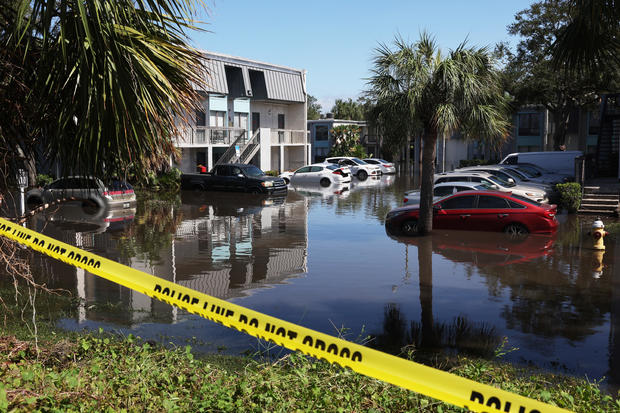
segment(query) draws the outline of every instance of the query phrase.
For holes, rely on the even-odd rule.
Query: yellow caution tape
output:
[[[38,251],[116,283],[223,325],[301,353],[349,368],[359,373],[477,412],[530,413],[568,412],[563,409],[429,367],[353,343],[248,309],[243,307],[176,284],[69,245],[0,218],[0,234]]]

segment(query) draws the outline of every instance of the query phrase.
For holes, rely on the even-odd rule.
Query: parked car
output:
[[[394,164],[379,158],[367,158],[363,159],[363,161],[369,164],[376,165],[378,165],[381,169],[382,174],[394,174],[396,173],[396,169],[394,165]]]
[[[461,182],[448,182],[440,183],[434,186],[433,195],[433,202],[437,201],[442,198],[458,192],[477,190],[492,190],[493,188],[486,182],[479,183],[462,181]],[[403,201],[404,205],[420,204],[420,190],[412,190],[406,192]]]
[[[524,163],[513,165],[507,165],[508,167],[513,168],[527,175],[530,180],[543,182],[548,184],[554,185],[558,183],[564,183],[573,180],[572,176],[565,174],[560,174],[554,173],[536,165],[532,164]]]
[[[545,151],[541,152],[524,152],[512,153],[506,156],[499,164],[510,164],[514,165],[522,163],[530,163],[541,167],[554,173],[566,174],[572,177],[575,177],[575,158],[582,156],[584,155],[581,151]]]
[[[112,180],[107,186],[98,178],[87,176],[70,176],[68,177],[60,178],[41,188],[36,188],[27,192],[26,197],[26,201],[30,208],[59,199],[73,197],[80,200],[84,206],[102,208],[131,208],[136,206],[136,197],[132,186],[127,182],[120,180]]]
[[[181,189],[196,190],[213,190],[226,191],[247,192],[255,194],[267,194],[272,195],[282,194],[287,192],[287,187],[285,182],[282,178],[267,176],[262,170],[255,166],[250,164],[221,164],[214,167],[210,173],[203,173],[183,174],[181,177]]]
[[[548,203],[548,197],[545,191],[529,186],[516,185],[515,183],[509,182],[487,172],[467,171],[452,171],[435,175],[435,184],[443,182],[469,181],[472,182],[486,182],[493,189],[505,192],[510,192],[533,200],[539,202],[544,203]]]
[[[541,204],[521,196],[497,191],[463,191],[433,203],[433,229],[445,229],[504,232],[514,235],[521,235],[529,233],[550,233],[556,231],[558,224],[556,219],[557,205]],[[417,205],[410,205],[394,209],[387,214],[385,224],[389,230],[398,230],[405,235],[415,235],[418,229],[419,209]]]
[[[540,182],[531,182],[528,177],[516,170],[504,165],[481,165],[479,166],[466,167],[457,169],[454,171],[480,171],[489,173],[503,180],[520,186],[537,188],[542,191],[547,192],[551,191],[552,189],[551,185]]]
[[[283,173],[279,175],[287,184],[291,183],[309,183],[307,184],[317,183],[323,186],[328,186],[332,184],[339,184],[351,182],[351,172],[348,167],[331,164],[318,163],[320,164],[313,164],[302,167],[293,172],[289,171]]]
[[[335,164],[342,166],[347,166],[350,168],[352,175],[356,176],[360,180],[366,180],[370,176],[379,176],[381,173],[381,168],[378,166],[369,164],[356,157],[330,157],[325,159],[324,163],[328,163]]]

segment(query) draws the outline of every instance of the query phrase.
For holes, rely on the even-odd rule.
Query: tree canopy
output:
[[[307,119],[310,120],[316,120],[320,118],[321,114],[321,110],[322,108],[315,97],[311,95],[307,95]]]
[[[0,100],[11,103],[19,116],[0,116],[0,146],[13,159],[31,159],[38,148],[43,148],[46,159],[61,161],[65,173],[87,173],[104,177],[121,173],[131,168],[140,173],[164,164],[174,152],[173,138],[188,111],[198,102],[197,88],[205,82],[202,54],[188,45],[186,33],[197,28],[191,20],[201,2],[192,0],[123,0],[88,2],[73,0],[49,1],[1,0],[0,29],[0,81],[3,85]]]
[[[555,127],[553,137],[554,146],[557,150],[566,143],[566,136],[571,113],[576,113],[576,109],[598,102],[600,93],[618,84],[618,70],[611,72],[589,72],[569,70],[565,67],[559,67],[552,62],[553,45],[560,36],[565,33],[571,19],[572,2],[568,0],[544,0],[532,4],[530,7],[517,13],[515,20],[508,28],[509,34],[521,38],[514,52],[502,44],[498,49],[505,59],[507,63],[504,69],[506,89],[515,97],[517,106],[529,104],[543,105],[551,113]]]
[[[338,119],[349,120],[353,120],[360,121],[365,120],[365,115],[364,104],[360,100],[354,101],[350,98],[346,100],[342,99],[336,99],[332,111],[334,118]]]

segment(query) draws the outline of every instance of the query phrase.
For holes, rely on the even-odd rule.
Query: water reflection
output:
[[[385,177],[336,187],[292,186],[286,197],[270,198],[240,194],[185,192],[169,199],[141,198],[136,211],[106,212],[97,218],[80,210],[55,210],[31,220],[30,227],[119,262],[172,281],[329,334],[337,334],[334,326],[374,333],[374,345],[398,353],[405,344],[431,349],[442,348],[488,355],[500,337],[508,336],[508,346],[520,348],[506,357],[511,361],[522,362],[592,377],[610,376],[614,382],[620,373],[620,278],[615,260],[615,242],[606,239],[607,251],[602,255],[586,248],[582,230],[591,224],[564,216],[555,236],[532,236],[519,240],[507,239],[503,234],[437,230],[431,237],[409,238],[386,236],[383,219],[388,211],[401,203],[404,191],[414,186],[412,177]],[[72,290],[83,300],[76,327],[105,324],[147,337],[155,332],[207,340],[221,339],[221,344],[242,352],[256,341],[51,259],[37,258],[41,273],[48,285]]]

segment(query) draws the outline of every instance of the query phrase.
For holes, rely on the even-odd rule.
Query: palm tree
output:
[[[554,65],[559,68],[593,73],[597,71],[615,71],[620,63],[620,7],[617,0],[569,0],[572,5],[569,23],[561,29],[552,47]]]
[[[501,142],[507,135],[509,124],[507,117],[507,100],[500,85],[498,74],[487,48],[472,48],[463,43],[443,57],[434,40],[426,33],[422,33],[419,41],[411,45],[398,36],[394,41],[395,51],[384,44],[375,50],[373,74],[369,81],[371,88],[370,93],[377,101],[379,107],[390,107],[388,119],[398,112],[406,117],[400,121],[410,125],[410,130],[418,131],[422,134],[423,149],[421,187],[420,218],[418,224],[418,233],[425,234],[432,230],[432,196],[435,164],[434,166],[436,142],[439,136],[448,136],[457,131],[467,138],[485,140],[496,143]]]
[[[188,46],[186,32],[196,28],[191,20],[201,0],[118,0],[96,1],[64,0],[57,1],[41,0],[2,1],[0,36],[3,50],[0,68],[17,66],[19,70],[1,71],[1,84],[18,84],[29,93],[23,93],[16,104],[31,122],[13,135],[10,124],[0,124],[0,143],[5,151],[13,153],[17,146],[26,158],[35,150],[35,144],[44,146],[48,159],[61,161],[67,173],[89,173],[104,177],[124,172],[133,166],[137,172],[145,172],[166,162],[174,151],[172,139],[178,128],[178,119],[183,119],[198,100],[197,86],[204,83],[203,64],[200,52]]]

